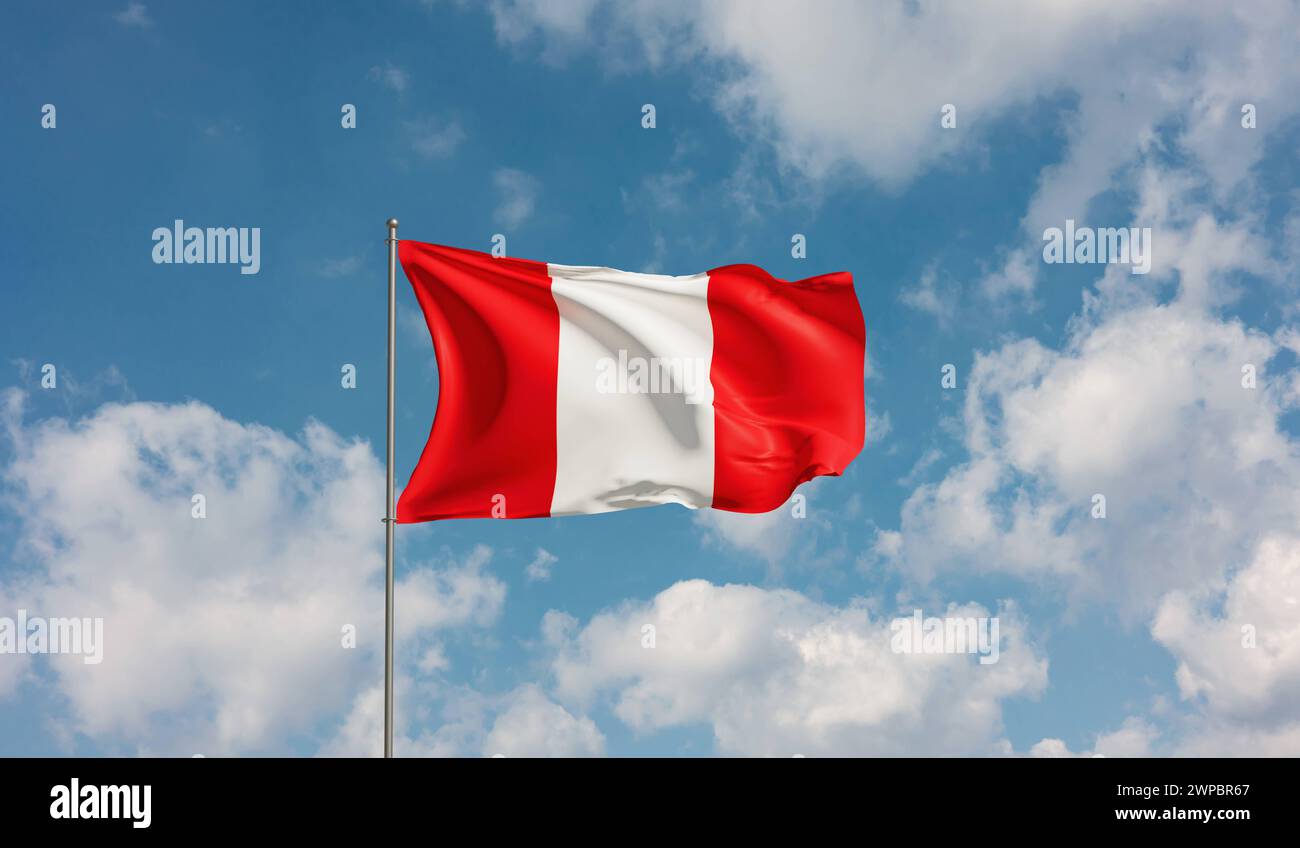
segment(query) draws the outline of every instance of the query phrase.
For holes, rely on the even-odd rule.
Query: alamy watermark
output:
[[[699,404],[710,400],[707,396],[709,364],[705,358],[680,357],[630,356],[627,350],[619,350],[617,357],[602,357],[596,361],[596,391],[601,394],[682,394],[686,404]]]
[[[1049,264],[1108,264],[1112,263],[1131,264],[1130,273],[1141,275],[1148,273],[1151,267],[1151,227],[1107,228],[1076,227],[1074,219],[1067,219],[1064,228],[1050,227],[1043,231],[1043,261]]]
[[[58,784],[51,788],[50,818],[55,819],[124,819],[132,822],[132,827],[138,829],[148,828],[151,823],[151,785],[112,785],[82,784],[78,778],[72,778],[68,784]]]
[[[997,617],[924,617],[922,610],[916,609],[911,617],[893,619],[891,623],[891,648],[894,653],[914,654],[978,654],[980,665],[996,664],[1000,655],[1000,642],[999,621]]]
[[[238,264],[242,275],[254,275],[260,271],[260,249],[261,233],[259,227],[186,227],[182,219],[176,219],[171,227],[157,227],[151,235],[155,243],[152,253],[154,264]]]
[[[0,617],[0,654],[63,654],[80,655],[85,664],[96,665],[103,660],[103,618],[55,618],[29,617],[25,609],[19,609],[16,618]]]

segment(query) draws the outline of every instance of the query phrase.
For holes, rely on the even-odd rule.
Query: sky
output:
[[[69,654],[0,654],[0,755],[375,756],[382,750],[386,218],[401,219],[400,237],[488,251],[499,234],[510,256],[672,275],[750,262],[785,280],[850,271],[867,325],[867,445],[843,476],[805,483],[799,503],[759,516],[667,507],[550,520],[438,522],[397,527],[398,756],[1057,756],[1300,755],[1300,282],[1299,5],[1018,3],[521,0],[354,3],[19,3],[8,4],[0,38],[0,614],[103,619],[102,663]],[[413,469],[436,411],[438,374],[430,340],[409,285],[398,279],[397,484]],[[999,621],[999,660],[894,651],[892,621],[914,614]],[[186,226],[260,228],[260,266],[155,263],[153,231]],[[1124,263],[1045,262],[1044,233],[1068,225],[1149,233],[1149,273]]]

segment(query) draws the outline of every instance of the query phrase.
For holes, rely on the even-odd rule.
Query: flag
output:
[[[669,503],[750,513],[767,512],[784,504],[798,485],[816,476],[841,474],[863,446],[865,326],[849,273],[833,273],[794,282],[778,280],[754,265],[731,265],[691,276],[632,273],[605,268],[550,264],[404,240],[399,243],[400,262],[421,306],[434,344],[439,376],[437,407],[430,437],[397,506],[398,523],[473,517],[518,518],[596,513]]]

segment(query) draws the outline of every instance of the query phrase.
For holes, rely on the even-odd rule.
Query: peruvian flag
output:
[[[754,265],[731,265],[691,276],[669,276],[493,257],[485,253],[401,240],[399,258],[426,317],[439,365],[439,397],[431,435],[397,506],[398,523],[491,516],[518,518],[595,513],[669,503],[751,513],[771,511],[785,503],[799,484],[819,475],[839,476],[861,449],[864,439],[864,322],[849,273],[834,273],[794,282],[779,281]]]

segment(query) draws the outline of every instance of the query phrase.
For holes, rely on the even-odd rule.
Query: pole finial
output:
[[[386,221],[388,229],[396,229],[399,225],[398,219],[394,218],[391,218]]]

